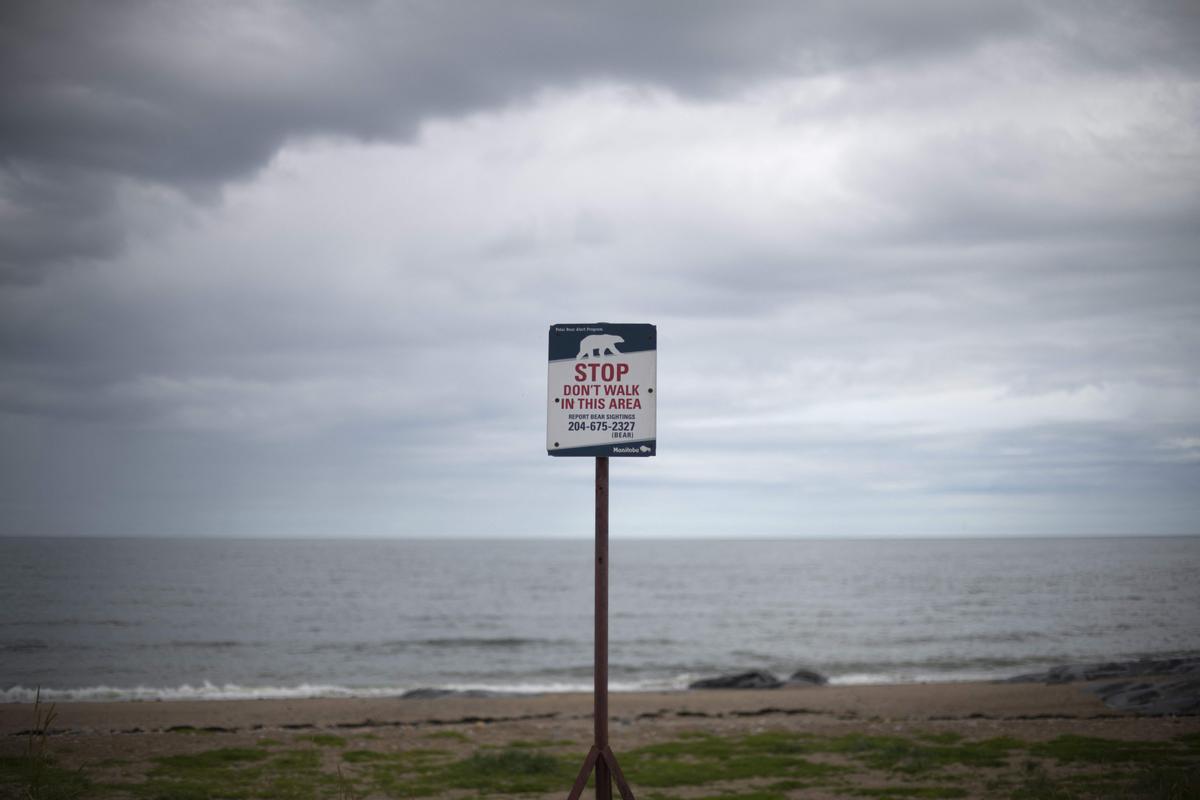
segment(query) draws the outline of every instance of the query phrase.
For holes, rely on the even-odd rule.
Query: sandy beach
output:
[[[1106,707],[1086,684],[957,683],[613,694],[611,698],[611,743],[639,797],[665,798],[990,797],[1193,797],[1200,763],[1200,716],[1143,716]],[[249,797],[564,796],[591,740],[591,695],[559,694],[542,696],[81,703],[58,703],[48,736],[31,738],[32,705],[0,705],[0,753],[8,796],[18,796],[29,744],[44,747],[43,772],[69,796],[106,797]]]

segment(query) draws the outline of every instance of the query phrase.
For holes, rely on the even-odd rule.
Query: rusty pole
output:
[[[594,740],[568,796],[568,800],[579,800],[591,773],[595,773],[595,800],[612,800],[613,780],[617,784],[622,800],[636,800],[633,793],[608,743],[608,514],[609,470],[608,457],[596,457],[595,488],[595,619],[594,642]]]
[[[603,753],[609,748],[608,735],[608,521],[609,457],[597,457],[595,476],[595,610],[594,657],[594,746]],[[604,758],[596,762],[596,800],[611,800],[612,794],[611,772]]]

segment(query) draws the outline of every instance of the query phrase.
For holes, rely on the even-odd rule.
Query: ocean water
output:
[[[29,701],[36,686],[52,699],[146,699],[389,695],[419,687],[531,691],[590,690],[592,654],[592,543],[588,541],[416,541],[0,539],[0,701]],[[768,669],[785,676],[798,668],[816,669],[838,683],[938,681],[1003,677],[1067,662],[1200,655],[1200,538],[1129,538],[1123,539],[792,541],[612,541],[611,546],[610,682],[614,690],[681,688],[697,678],[746,669]]]

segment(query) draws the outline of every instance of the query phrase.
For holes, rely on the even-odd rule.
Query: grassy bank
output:
[[[857,733],[826,737],[784,729],[732,735],[687,732],[617,753],[640,800],[784,800],[809,796],[859,798],[1012,798],[1018,800],[1089,798],[1200,798],[1200,734],[1187,734],[1160,741],[1135,741],[1067,735],[1033,743],[1010,737],[970,738],[947,732],[886,736]],[[500,745],[477,744],[469,732],[446,730],[398,741],[369,732],[347,736],[328,733],[278,734],[235,745],[223,742],[224,734],[181,729],[170,735],[186,741],[174,754],[74,759],[69,739],[47,747],[46,737],[30,734],[23,752],[0,758],[0,791],[6,797],[200,800],[270,798],[305,800],[386,797],[565,796],[587,744],[559,739],[513,740]]]

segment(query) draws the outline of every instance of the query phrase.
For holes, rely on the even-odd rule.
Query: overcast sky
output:
[[[658,458],[613,460],[613,536],[1200,534],[1200,5],[1193,2],[761,2],[431,3],[4,2],[0,22],[0,535],[591,536],[591,461],[545,455],[546,335],[551,322],[652,322],[659,326]]]

